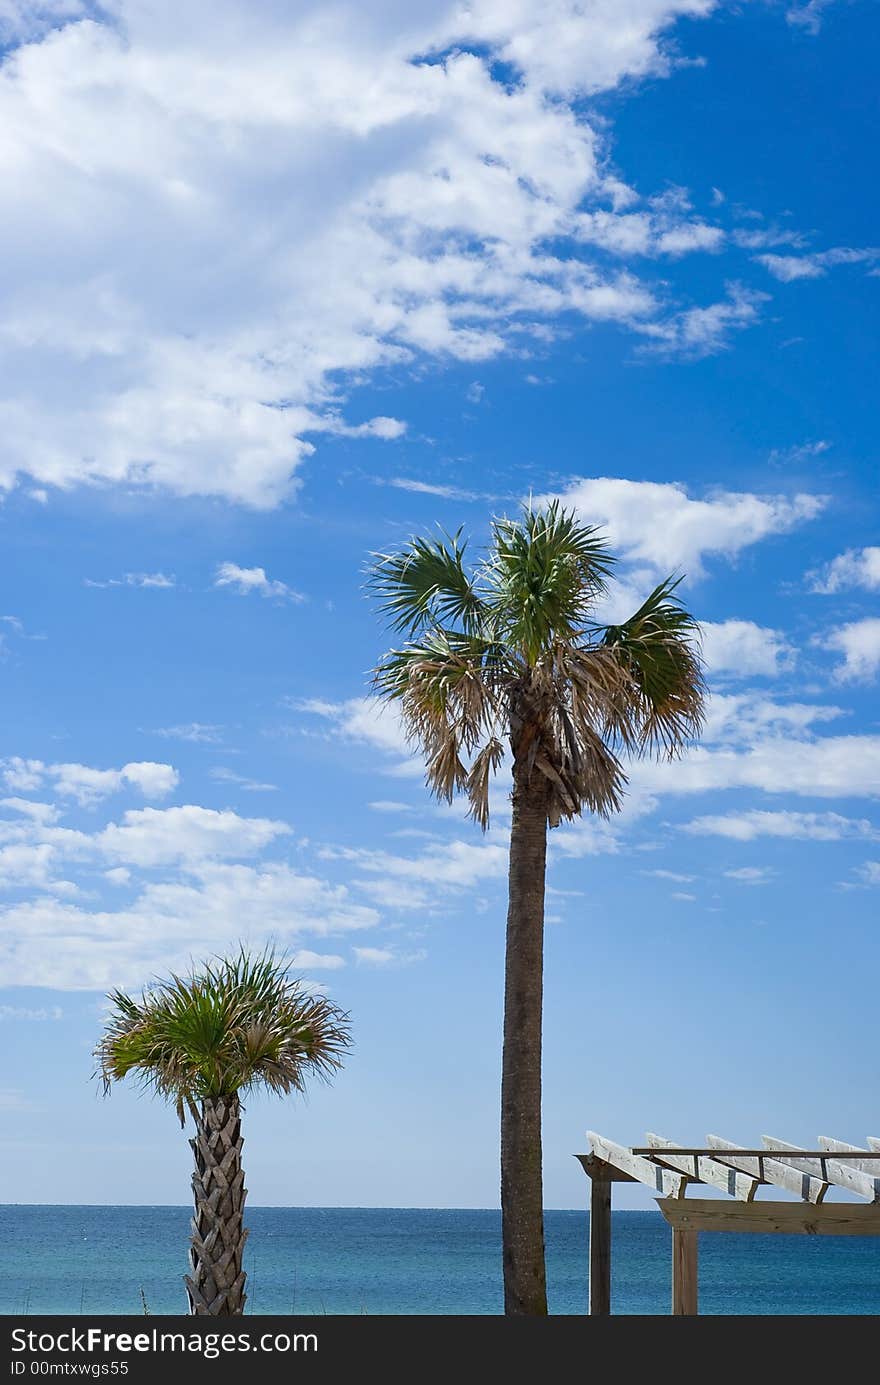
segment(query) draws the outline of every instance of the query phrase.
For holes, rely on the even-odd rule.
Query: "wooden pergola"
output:
[[[707,1231],[839,1235],[880,1235],[880,1139],[869,1138],[865,1148],[822,1136],[813,1151],[765,1136],[761,1149],[743,1147],[709,1134],[706,1147],[681,1146],[648,1132],[645,1147],[624,1147],[589,1131],[590,1153],[576,1155],[591,1181],[589,1314],[606,1315],[611,1312],[611,1195],[614,1182],[638,1182],[655,1191],[659,1208],[672,1229],[672,1314],[691,1315],[698,1313],[698,1232]],[[690,1185],[710,1186],[728,1195],[726,1199],[686,1197]],[[797,1200],[755,1200],[761,1186],[783,1189]],[[826,1195],[835,1188],[866,1201],[826,1201]]]

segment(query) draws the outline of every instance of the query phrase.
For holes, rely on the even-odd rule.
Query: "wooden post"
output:
[[[593,1177],[591,1184],[590,1225],[589,1315],[611,1315],[611,1236],[612,1232],[611,1211],[612,1183],[610,1179]]]
[[[696,1315],[698,1311],[698,1232],[673,1229],[672,1242],[672,1315]]]

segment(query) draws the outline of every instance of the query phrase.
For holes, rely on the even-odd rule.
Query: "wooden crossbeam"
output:
[[[599,1182],[636,1181],[633,1176],[597,1157],[593,1154],[577,1154],[573,1156],[578,1160],[587,1176]]]
[[[766,1182],[785,1189],[805,1201],[816,1204],[823,1201],[830,1185],[828,1181],[809,1172],[800,1173],[788,1163],[779,1162],[764,1151],[746,1150],[721,1137],[709,1135],[706,1140],[716,1159]]]
[[[752,1201],[762,1180],[749,1174],[743,1173],[706,1155],[682,1153],[674,1143],[648,1131],[646,1138],[648,1148],[655,1152],[651,1157],[674,1169],[686,1173],[695,1181],[719,1188],[738,1200]]]
[[[821,1148],[826,1149],[833,1154],[847,1157],[847,1166],[859,1170],[865,1174],[873,1186],[873,1201],[880,1201],[880,1165],[875,1157],[871,1158],[871,1151],[865,1151],[858,1146],[827,1137],[820,1136],[818,1142]]]
[[[832,1158],[822,1158],[818,1160],[801,1156],[790,1159],[792,1167],[808,1175],[815,1175],[836,1186],[844,1188],[872,1202],[880,1201],[880,1179],[876,1180],[851,1164]],[[801,1154],[797,1147],[770,1137],[762,1137],[766,1145],[785,1149],[795,1155]]]
[[[629,1175],[635,1180],[648,1186],[663,1197],[683,1197],[689,1180],[687,1175],[676,1172],[650,1160],[633,1154],[631,1150],[607,1140],[594,1132],[586,1132],[593,1154],[602,1160]]]
[[[880,1235],[880,1211],[872,1205],[839,1202],[808,1206],[801,1202],[733,1202],[720,1199],[689,1199],[658,1199],[658,1205],[664,1217],[675,1231],[717,1231],[796,1234],[841,1235]]]
[[[757,1149],[735,1146],[740,1157],[761,1158],[773,1155],[787,1162],[792,1156],[788,1151],[795,1150],[795,1157],[801,1158],[822,1159],[827,1157],[828,1151],[822,1148],[812,1150],[790,1145],[782,1148],[763,1146]],[[868,1144],[875,1147],[867,1150],[854,1146],[844,1146],[840,1141],[841,1150],[835,1157],[845,1160],[854,1160],[863,1159],[869,1163],[880,1158],[880,1140],[869,1138]],[[714,1147],[675,1146],[677,1154],[685,1156],[715,1156],[716,1152]],[[631,1153],[653,1158],[656,1152],[652,1146],[632,1147]],[[848,1154],[847,1150],[855,1151]]]

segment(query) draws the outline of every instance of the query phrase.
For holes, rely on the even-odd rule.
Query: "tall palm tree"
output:
[[[106,1094],[114,1082],[134,1073],[141,1085],[173,1103],[183,1128],[188,1111],[196,1127],[190,1143],[196,1163],[192,1181],[195,1208],[191,1236],[191,1274],[185,1277],[191,1315],[242,1315],[246,1299],[242,1257],[247,1234],[242,1222],[246,1193],[241,1157],[241,1096],[261,1087],[279,1096],[304,1091],[307,1077],[329,1078],[340,1066],[350,1041],[348,1017],[323,996],[310,994],[290,973],[289,964],[269,950],[253,957],[242,948],[235,957],[213,961],[185,977],[171,976],[134,999],[118,990],[109,995],[111,1010],[96,1055]]]
[[[510,748],[513,781],[506,953],[501,1112],[501,1191],[505,1312],[513,1314],[546,1314],[541,1142],[541,1073],[543,934],[547,829],[588,810],[606,817],[620,809],[627,780],[621,755],[674,755],[701,729],[704,691],[696,621],[679,602],[674,578],[661,582],[631,618],[618,625],[599,624],[595,612],[616,560],[599,532],[554,502],[541,509],[526,508],[520,518],[493,520],[491,545],[480,561],[468,569],[460,530],[454,537],[413,538],[399,552],[374,555],[368,582],[382,613],[404,642],[384,656],[373,673],[378,696],[397,704],[408,737],[424,751],[430,790],[449,802],[458,791],[468,795],[472,817],[485,829],[489,819],[489,783]]]

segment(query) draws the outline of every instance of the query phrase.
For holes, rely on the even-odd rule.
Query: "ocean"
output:
[[[501,1311],[500,1214],[493,1210],[345,1209],[251,1207],[246,1218],[251,1231],[246,1254],[250,1295],[247,1310],[256,1314],[496,1314]],[[141,1292],[152,1314],[186,1313],[183,1283],[190,1211],[186,1207],[0,1206],[0,1312],[4,1314],[141,1314]],[[724,1235],[700,1236],[700,1311],[709,1314],[880,1314],[880,1238]],[[624,1314],[664,1314],[669,1312],[671,1235],[659,1212],[614,1212],[613,1312]],[[585,1312],[588,1265],[588,1215],[582,1211],[549,1211],[545,1217],[551,1312],[580,1315]]]

